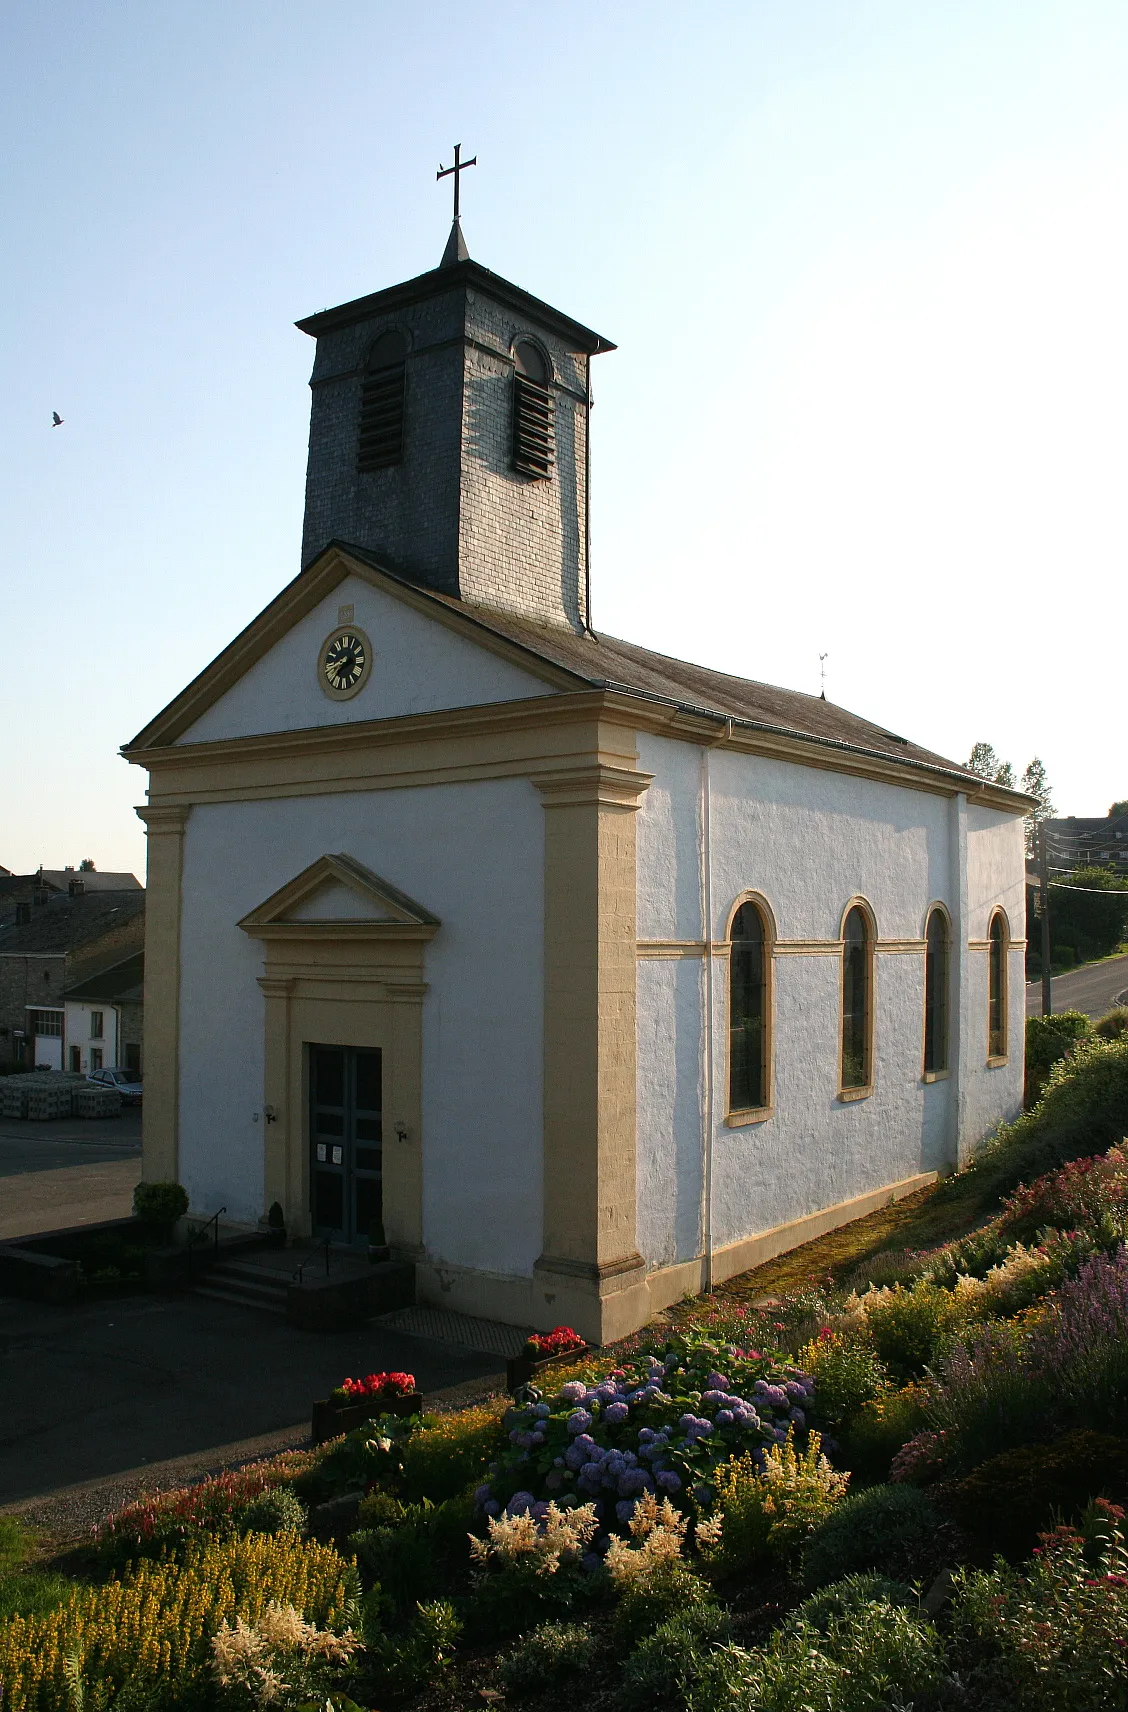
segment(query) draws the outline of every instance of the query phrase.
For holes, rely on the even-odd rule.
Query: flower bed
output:
[[[311,1434],[315,1446],[355,1429],[369,1419],[383,1415],[406,1417],[423,1413],[423,1394],[417,1390],[414,1375],[396,1371],[373,1373],[359,1379],[347,1378],[324,1400],[314,1401]]]
[[[507,1390],[513,1393],[553,1367],[578,1361],[588,1353],[588,1346],[583,1338],[570,1327],[558,1326],[552,1332],[545,1334],[531,1334],[520,1355],[507,1359]]]
[[[568,1382],[556,1396],[515,1408],[506,1416],[511,1447],[475,1495],[485,1515],[517,1514],[554,1499],[561,1502],[597,1501],[604,1520],[627,1521],[637,1499],[646,1492],[670,1495],[676,1502],[691,1494],[703,1501],[711,1497],[714,1471],[722,1460],[745,1451],[758,1455],[767,1444],[784,1442],[789,1430],[803,1434],[814,1385],[806,1373],[759,1353],[684,1339],[661,1355],[644,1356],[591,1385],[579,1380]]]

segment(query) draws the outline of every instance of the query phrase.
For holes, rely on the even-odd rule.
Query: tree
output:
[[[1038,757],[1033,757],[1023,773],[1023,791],[1035,799],[1035,807],[1026,818],[1026,846],[1028,856],[1036,852],[1038,837],[1038,827],[1042,820],[1052,817],[1054,810],[1052,795],[1044,765]]]
[[[991,782],[1007,788],[1014,788],[1015,781],[1013,768],[1010,763],[1001,761],[993,745],[987,742],[977,742],[973,747],[968,763],[969,770]]]
[[[1119,817],[1128,814],[1128,799],[1123,799],[1113,803],[1110,807],[1108,813],[1110,819]]]
[[[1060,946],[1071,948],[1080,962],[1114,952],[1128,930],[1128,883],[1106,867],[1077,867],[1050,887],[1050,918],[1055,957]]]

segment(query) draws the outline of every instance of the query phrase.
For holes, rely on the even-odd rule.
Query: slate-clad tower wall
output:
[[[333,538],[364,547],[400,576],[445,594],[579,631],[586,626],[588,367],[592,355],[612,345],[471,261],[458,261],[400,286],[298,323],[316,337],[302,563],[309,565]],[[402,454],[376,469],[358,469],[362,400],[372,347],[384,333],[399,334],[405,343]],[[522,340],[531,341],[547,366],[553,446],[552,473],[544,480],[517,469],[514,455],[515,349]]]

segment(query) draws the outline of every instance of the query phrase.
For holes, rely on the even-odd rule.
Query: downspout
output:
[[[713,916],[711,844],[711,795],[710,750],[732,736],[733,718],[726,718],[723,730],[712,742],[702,747],[700,779],[700,847],[704,972],[703,1081],[703,1205],[702,1210],[704,1277],[704,1290],[711,1293],[713,1286],[713,1151],[714,1127],[714,1047],[713,1006],[714,998],[712,946]]]
[[[591,551],[590,506],[591,460],[590,433],[592,402],[590,371],[591,357],[589,352],[585,367],[585,486],[584,509],[584,571],[585,585],[584,608],[584,629],[592,638],[596,639],[591,623]]]

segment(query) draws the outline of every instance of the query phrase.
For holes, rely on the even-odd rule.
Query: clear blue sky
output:
[[[812,0],[546,6],[225,0],[56,0],[49,6],[9,2],[0,11],[3,389],[0,393],[1,863],[20,869],[80,860],[143,872],[142,775],[115,753],[297,571],[312,347],[293,319],[435,266],[447,234],[449,192],[433,176],[457,139],[481,162],[465,181],[464,227],[472,255],[618,342],[595,368],[593,524],[596,628],[749,676],[816,691],[824,650],[829,697],[960,760],[983,737],[1018,765],[1041,754],[1064,812],[1101,813],[1127,790],[1124,657],[1128,355],[1128,6],[1119,0]]]

